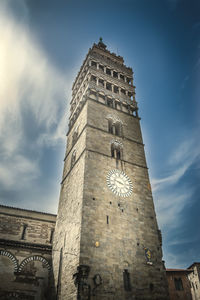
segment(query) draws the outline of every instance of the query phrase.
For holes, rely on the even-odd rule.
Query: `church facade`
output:
[[[44,300],[50,299],[53,287],[52,272],[52,242],[56,219],[56,215],[48,214],[22,209],[3,206],[1,204],[0,209],[0,299],[3,300],[21,299],[26,300]]]
[[[8,220],[2,232],[11,234],[3,237],[1,256],[4,266],[10,258],[14,271],[11,279],[13,289],[7,290],[6,286],[0,290],[9,299],[59,299],[73,300],[77,299],[114,300],[134,299],[141,300],[153,299],[162,300],[169,299],[165,268],[162,259],[162,238],[157,223],[145,156],[134,86],[132,69],[125,66],[123,58],[107,50],[101,38],[99,43],[94,45],[89,51],[83,63],[72,87],[72,95],[67,142],[57,219],[55,215],[32,212],[33,216],[24,210],[20,210],[20,221],[18,225],[13,225],[13,233],[9,226],[13,223]],[[15,217],[15,211],[12,211],[12,221]],[[9,213],[3,213],[9,219]],[[5,280],[2,271],[0,277]],[[12,239],[16,243],[9,244]]]

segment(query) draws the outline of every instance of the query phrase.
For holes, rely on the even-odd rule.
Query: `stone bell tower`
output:
[[[158,229],[145,157],[137,105],[135,98],[135,87],[133,83],[133,73],[131,68],[125,66],[123,58],[107,50],[101,38],[99,43],[94,45],[89,51],[82,65],[73,85],[66,153],[64,160],[64,167],[53,249],[53,264],[56,292],[56,299],[62,300],[89,299],[101,300],[148,299],[167,300],[168,294],[165,270],[162,260],[162,248],[161,233]]]

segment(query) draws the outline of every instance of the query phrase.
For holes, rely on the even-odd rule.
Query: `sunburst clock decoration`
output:
[[[131,195],[133,188],[132,182],[131,181],[129,177],[122,171],[115,169],[114,169],[110,171],[107,176],[107,185],[116,196],[124,197],[128,197]]]

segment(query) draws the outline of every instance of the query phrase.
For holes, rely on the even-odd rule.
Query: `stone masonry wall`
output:
[[[52,242],[56,216],[54,215],[19,209],[2,206],[0,206],[0,299],[10,299],[13,297],[17,297],[17,299],[38,300],[48,299],[51,282],[51,244]]]
[[[91,286],[94,286],[92,279],[96,274],[100,274],[103,282],[101,286],[96,289],[94,299],[157,299],[168,299],[167,292],[167,285],[162,260],[162,252],[158,235],[158,230],[153,202],[149,182],[148,172],[146,166],[144,154],[143,145],[124,139],[124,159],[126,156],[127,162],[117,160],[111,157],[110,148],[110,139],[114,138],[121,139],[106,132],[107,128],[105,116],[113,111],[110,107],[102,107],[98,102],[88,101],[88,116],[91,125],[91,118],[94,122],[95,128],[87,127],[87,149],[85,165],[85,177],[83,207],[82,218],[80,264],[87,265],[91,268],[89,281]],[[133,192],[131,196],[126,198],[116,196],[109,190],[106,180],[108,172],[113,169],[118,169],[124,171],[129,177],[133,184]],[[119,115],[124,124],[126,118],[126,126],[124,130],[124,137],[129,131],[129,138],[136,138],[141,142],[139,120],[123,114]],[[123,273],[126,268],[129,271],[131,283],[131,291],[125,292],[123,284]],[[150,248],[152,255],[152,265],[147,264],[144,248]],[[99,114],[99,109],[103,109],[103,116]],[[96,248],[96,242],[100,244]],[[98,130],[103,128],[106,131]],[[90,111],[92,115],[90,119]]]

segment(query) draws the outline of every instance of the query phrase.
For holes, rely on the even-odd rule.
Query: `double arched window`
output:
[[[115,158],[119,160],[122,159],[123,155],[123,146],[121,142],[117,141],[112,141],[111,144],[111,157]]]
[[[115,121],[112,119],[108,119],[108,132],[115,135],[120,136],[122,136],[122,123],[119,121]]]

